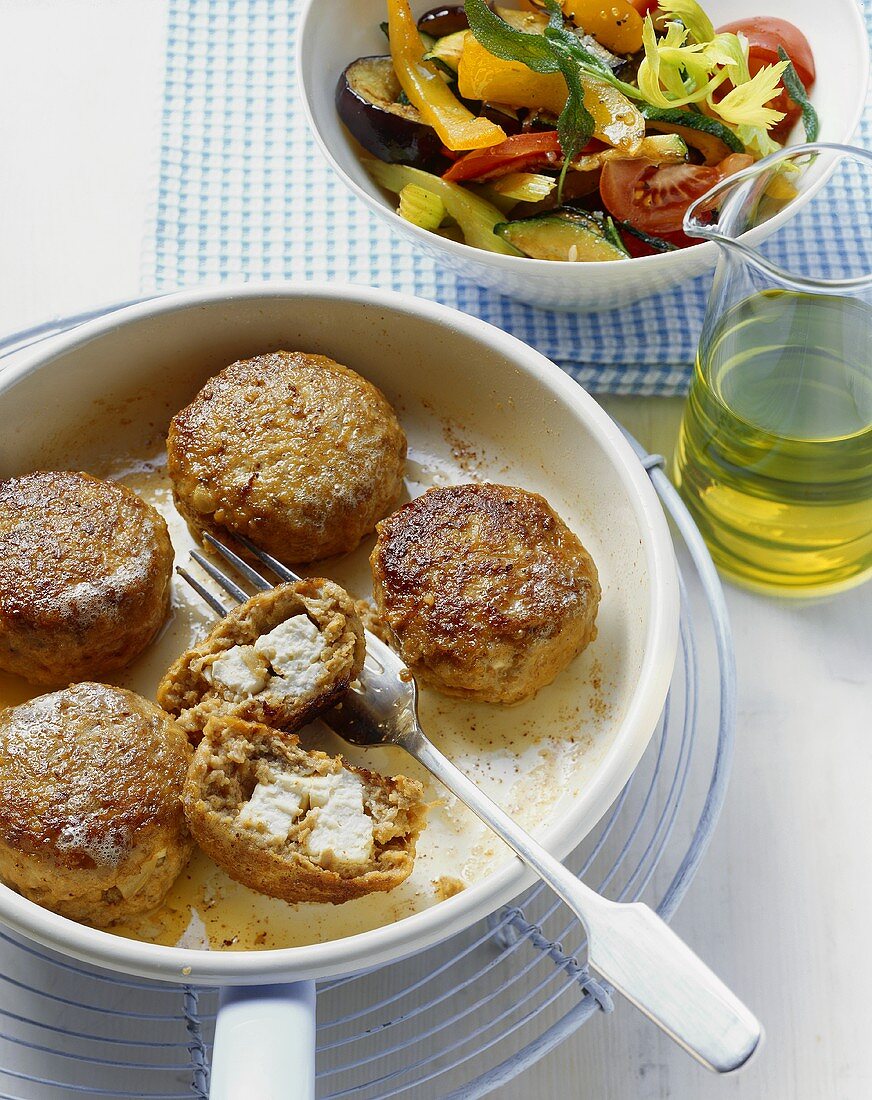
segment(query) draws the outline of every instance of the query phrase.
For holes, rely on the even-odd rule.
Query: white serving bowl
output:
[[[395,211],[396,200],[374,184],[359,159],[359,148],[340,122],[334,102],[336,84],[345,67],[357,57],[387,53],[387,44],[378,24],[386,18],[385,0],[304,0],[298,42],[297,73],[301,98],[311,129],[324,155],[345,185],[398,234],[462,277],[526,303],[563,311],[583,312],[617,308],[643,298],[711,269],[717,260],[716,244],[708,242],[684,250],[620,262],[575,263],[537,260],[491,253],[439,237],[400,218]],[[824,5],[812,0],[768,0],[761,6],[748,0],[705,0],[704,5],[716,26],[760,14],[788,19],[801,29],[812,45],[817,73],[812,99],[821,119],[820,140],[845,143],[852,137],[863,111],[869,67],[868,39],[857,0],[832,0]],[[748,237],[756,242],[773,232],[807,200],[822,180],[821,173],[809,172],[801,195],[775,218]],[[435,6],[433,0],[410,0],[415,16]]]
[[[572,688],[572,731],[584,744],[531,828],[557,857],[569,855],[615,799],[637,765],[656,726],[672,675],[678,633],[678,595],[674,556],[666,521],[648,477],[618,428],[587,394],[554,365],[519,341],[484,322],[415,298],[357,287],[272,285],[188,291],[127,308],[30,351],[0,374],[0,478],[37,468],[101,469],[100,462],[132,454],[131,447],[159,449],[169,419],[218,369],[240,357],[282,348],[322,352],[352,366],[381,387],[398,409],[412,446],[425,454],[451,453],[454,437],[444,426],[456,423],[482,456],[481,475],[542,491],[591,549],[604,585],[597,641],[554,684],[522,708],[480,708],[474,721],[544,724],[555,707],[555,692]],[[0,922],[68,955],[118,971],[197,984],[245,985],[350,973],[399,959],[456,933],[508,901],[531,883],[533,875],[517,861],[492,857],[479,880],[456,896],[406,916],[364,926],[365,904],[328,907],[334,920],[347,913],[347,926],[332,925],[313,942],[270,950],[207,951],[128,939],[71,922],[0,885]],[[159,641],[151,665],[123,681],[148,694],[173,656],[172,624]],[[590,689],[588,660],[603,666],[605,720],[583,719]],[[483,784],[495,759],[482,740]],[[180,562],[184,560],[186,531],[172,533]],[[475,776],[476,759],[468,741],[462,765]],[[428,728],[443,747],[448,732],[435,723]]]

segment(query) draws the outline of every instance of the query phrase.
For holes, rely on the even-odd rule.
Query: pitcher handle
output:
[[[211,1076],[210,1100],[315,1100],[315,986],[313,981],[249,987],[222,988],[216,1024]]]

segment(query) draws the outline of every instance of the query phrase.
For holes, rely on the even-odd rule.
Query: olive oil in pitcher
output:
[[[740,300],[715,323],[700,349],[675,457],[673,476],[719,567],[744,584],[789,595],[811,595],[849,587],[872,575],[872,309],[863,299],[769,289]]]

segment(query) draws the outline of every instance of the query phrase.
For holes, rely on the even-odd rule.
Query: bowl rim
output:
[[[579,418],[611,461],[640,525],[646,571],[650,579],[644,653],[638,681],[612,744],[586,787],[584,814],[570,814],[539,838],[556,857],[564,859],[608,809],[636,768],[656,728],[671,681],[678,642],[679,590],[674,550],[665,514],[644,467],[617,425],[582,387],[537,351],[491,324],[437,303],[404,294],[351,284],[292,284],[273,282],[230,284],[163,295],[87,323],[65,335],[51,337],[43,346],[19,353],[18,360],[0,373],[0,396],[39,370],[54,370],[68,354],[121,329],[133,331],[141,321],[244,300],[254,307],[265,299],[316,299],[360,305],[450,328],[494,350]],[[83,925],[49,911],[0,884],[0,920],[18,932],[67,955],[109,969],[154,979],[199,984],[242,984],[354,974],[406,957],[457,934],[513,899],[537,880],[535,874],[513,859],[488,878],[453,897],[393,923],[333,941],[262,951],[216,952],[146,943]],[[578,836],[583,821],[588,828]]]
[[[455,264],[465,264],[474,260],[509,271],[595,272],[612,265],[614,261],[587,261],[583,263],[561,260],[546,260],[492,252],[440,236],[404,220],[382,199],[377,198],[353,179],[341,165],[316,125],[309,87],[306,80],[307,60],[312,55],[308,42],[315,16],[326,9],[321,0],[301,0],[295,58],[295,70],[297,77],[297,94],[305,115],[309,130],[327,163],[346,187],[367,205],[371,211],[409,238],[419,240],[425,248],[444,251]],[[797,214],[829,177],[823,174],[764,224],[744,234],[742,238],[755,242],[777,231],[784,223]],[[870,77],[870,52],[866,48],[863,52],[862,87],[845,133],[826,137],[831,142],[848,143],[857,131],[864,112]],[[639,272],[643,262],[651,269],[656,262],[661,267],[678,263],[684,249],[630,258]],[[703,241],[693,246],[695,262],[712,267],[719,247],[715,241]],[[860,6],[851,0],[844,0],[843,7],[849,19],[853,19],[859,40],[866,43],[868,38]],[[520,269],[513,267],[521,260],[525,266]],[[658,286],[652,285],[651,294],[656,293]]]

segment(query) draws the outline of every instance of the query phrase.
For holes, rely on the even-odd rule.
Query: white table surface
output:
[[[864,1100],[872,1095],[872,1060],[864,1047],[872,1034],[872,955],[869,914],[872,897],[872,585],[831,600],[803,605],[770,600],[727,586],[727,596],[736,641],[740,690],[737,750],[728,802],[703,866],[674,925],[757,1012],[768,1030],[766,1047],[746,1070],[729,1079],[714,1080],[627,1008],[592,1023],[500,1093],[503,1100],[597,1097],[606,1100]],[[152,186],[162,63],[162,0],[1,0],[0,22],[0,333],[139,292],[140,254]],[[609,399],[604,402],[650,449],[669,452],[681,403],[654,399]]]

